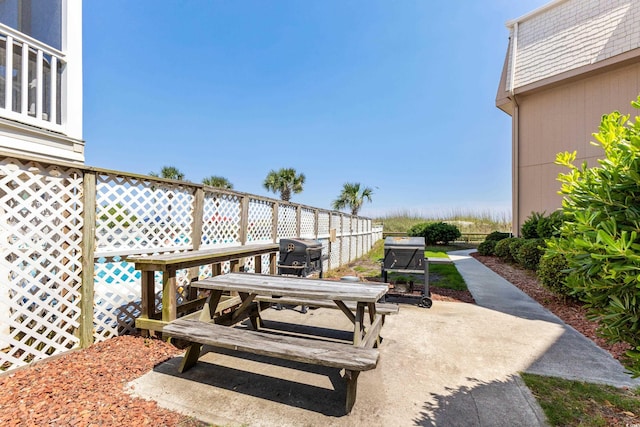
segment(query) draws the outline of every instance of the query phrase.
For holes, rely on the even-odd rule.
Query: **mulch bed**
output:
[[[198,426],[205,425],[198,421],[159,407],[155,402],[132,397],[124,391],[126,384],[148,372],[156,365],[180,353],[178,349],[161,340],[130,336],[121,336],[95,344],[87,349],[72,352],[45,362],[41,362],[0,377],[0,425],[5,426]]]

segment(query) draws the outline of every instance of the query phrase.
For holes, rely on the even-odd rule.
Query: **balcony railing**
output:
[[[0,116],[38,127],[64,133],[62,114],[63,102],[62,78],[66,62],[64,53],[37,40],[0,23]]]

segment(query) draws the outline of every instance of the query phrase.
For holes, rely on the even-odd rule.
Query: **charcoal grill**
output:
[[[384,258],[382,264],[382,277],[384,282],[387,282],[387,277],[389,272],[407,273],[414,274],[424,274],[424,285],[420,296],[421,300],[420,305],[428,308],[432,306],[432,302],[430,292],[428,286],[428,267],[424,256],[425,246],[425,241],[424,237],[386,237],[384,244]],[[413,293],[413,283],[404,286],[396,285],[389,295],[397,294],[408,295]]]
[[[322,245],[318,240],[297,238],[295,239],[281,239],[279,243],[279,253],[278,274],[285,275],[293,275],[303,277],[307,277],[318,272],[320,278],[322,278],[323,268]]]

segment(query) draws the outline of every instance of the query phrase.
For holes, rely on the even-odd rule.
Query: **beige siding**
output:
[[[560,187],[556,176],[564,169],[554,164],[556,153],[563,151],[578,151],[578,162],[587,161],[591,165],[597,165],[597,158],[602,157],[602,150],[589,142],[594,140],[592,134],[597,131],[602,115],[617,110],[625,114],[639,114],[629,104],[640,94],[640,64],[635,64],[583,79],[579,79],[544,90],[518,97],[519,111],[519,139],[518,156],[516,169],[518,174],[514,211],[518,213],[518,218],[514,218],[514,231],[519,231],[521,223],[533,212],[550,212],[561,206],[561,198],[557,193]]]

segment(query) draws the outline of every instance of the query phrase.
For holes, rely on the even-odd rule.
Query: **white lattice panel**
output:
[[[318,217],[318,235],[321,236],[328,236],[330,231],[329,230],[329,224],[330,214],[327,212],[319,212]]]
[[[98,259],[94,265],[94,325],[94,338],[97,342],[111,337],[135,331],[135,319],[140,313],[140,273],[134,269],[134,264],[125,262],[118,257],[108,259],[104,258]]]
[[[351,231],[351,217],[349,216],[344,216],[343,219],[343,228],[342,226],[343,235],[350,235]]]
[[[237,195],[222,193],[205,193],[204,207],[203,212],[203,230],[201,244],[201,248],[229,245],[235,245],[240,243],[241,201],[241,197]]]
[[[247,242],[270,242],[274,240],[273,231],[273,202],[259,199],[250,199],[249,204],[248,219]]]
[[[296,225],[297,209],[295,206],[287,205],[279,205],[278,212],[278,238],[287,238],[296,237]]]
[[[96,228],[96,253],[118,253],[126,250],[139,249],[153,250],[154,248],[183,247],[191,244],[190,239],[193,221],[193,191],[187,187],[126,176],[99,174],[96,180],[97,223]]]
[[[331,228],[335,229],[336,231],[337,236],[341,236],[342,234],[341,216],[337,214],[331,214]]]
[[[342,243],[341,245],[342,238],[337,238],[331,245],[330,265],[330,269],[334,269],[342,265],[341,251]]]
[[[315,239],[316,236],[315,231],[315,211],[311,209],[306,208],[301,208],[300,234],[301,238],[308,238]]]
[[[79,345],[76,334],[80,312],[78,304],[80,295],[82,265],[81,261],[82,211],[82,172],[76,169],[65,169],[40,163],[4,158],[0,163],[0,243],[2,250],[0,264],[0,369],[7,370],[69,350]]]
[[[350,246],[351,240],[350,236],[344,236],[341,240],[341,246],[342,244],[341,253],[341,265],[349,263],[350,259]]]

